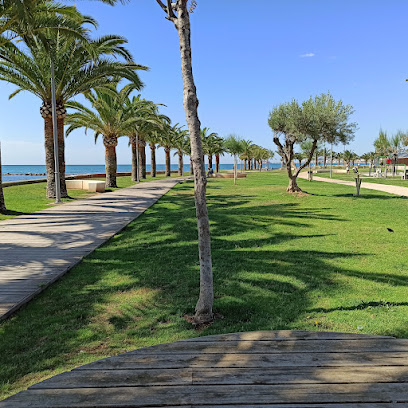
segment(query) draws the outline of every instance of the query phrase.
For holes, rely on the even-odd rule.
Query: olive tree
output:
[[[335,101],[330,93],[313,97],[299,104],[296,100],[274,107],[269,116],[268,123],[273,132],[273,140],[276,145],[285,165],[289,179],[288,192],[293,193],[302,191],[297,183],[297,177],[302,170],[309,165],[319,142],[327,142],[333,144],[349,142],[353,137],[356,128],[356,124],[349,121],[350,117],[354,111],[351,105],[344,105],[342,101]],[[310,150],[306,152],[306,161],[294,170],[291,165],[294,155],[294,149],[295,145],[300,145],[304,147],[309,140]]]
[[[203,157],[203,150],[200,130],[201,126],[197,109],[199,104],[192,69],[190,12],[194,9],[196,2],[192,1],[190,7],[187,0],[166,0],[166,2],[156,0],[166,14],[166,18],[173,23],[178,33],[180,45],[181,63],[182,76],[184,89],[183,102],[190,137],[191,157],[193,165],[195,188],[195,201],[198,231],[200,270],[200,294],[195,309],[194,321],[198,324],[206,323],[213,319],[213,279],[209,220],[206,199],[206,186],[207,182]]]

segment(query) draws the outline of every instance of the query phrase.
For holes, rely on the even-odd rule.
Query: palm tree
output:
[[[368,158],[370,162],[369,172],[369,176],[371,176],[371,173],[372,169],[375,159],[376,155],[375,152],[371,152],[367,154],[368,156]]]
[[[170,153],[172,148],[177,144],[177,140],[180,138],[183,131],[177,122],[174,126],[166,125],[159,135],[159,145],[164,148],[165,152],[165,175],[169,178],[171,175],[171,160]]]
[[[218,173],[220,172],[220,155],[223,155],[225,151],[224,143],[224,139],[220,137],[218,137],[213,146],[213,152],[215,155],[215,172]]]
[[[253,142],[250,140],[242,140],[242,144],[243,150],[241,154],[241,156],[244,161],[244,168],[245,172],[247,169],[247,160],[248,162],[248,169],[250,169],[250,163],[252,156],[253,152],[252,151]]]
[[[214,153],[213,152],[213,146],[215,142],[218,137],[218,134],[214,132],[209,133],[209,128],[206,127],[201,130],[201,135],[203,150],[203,154],[209,155],[208,156],[208,169],[212,168],[212,157]]]
[[[297,152],[296,154],[295,152],[293,156],[294,160],[298,160],[299,164],[300,167],[303,159],[304,159],[304,155],[300,152]]]
[[[224,144],[226,151],[233,155],[234,157],[234,184],[236,184],[237,180],[237,157],[243,152],[244,146],[242,142],[242,139],[238,137],[235,135],[230,135],[230,136],[226,138]]]
[[[388,138],[387,133],[381,129],[380,129],[378,138],[374,141],[374,146],[376,150],[376,153],[381,156],[388,156],[390,152],[390,142]]]
[[[4,47],[11,42],[19,41],[23,40],[27,43],[37,40],[44,40],[50,32],[57,32],[67,38],[73,38],[87,41],[87,31],[83,26],[84,23],[89,23],[96,26],[96,22],[91,18],[87,16],[83,16],[74,6],[67,6],[47,0],[2,0],[0,3],[0,47]]]
[[[128,96],[125,101],[125,106],[127,110],[127,115],[136,119],[133,126],[129,131],[129,144],[132,150],[132,180],[136,182],[137,176],[137,170],[136,168],[137,162],[139,167],[138,171],[141,178],[146,178],[146,157],[145,148],[149,135],[156,130],[162,129],[162,120],[170,121],[167,117],[158,113],[158,105],[150,101],[141,98],[141,94],[130,99]],[[135,145],[137,141],[138,146]]]
[[[340,166],[341,160],[343,157],[343,153],[341,152],[339,152],[334,155],[334,156],[338,162],[338,166],[339,164]]]
[[[33,43],[34,39],[40,40],[45,44],[45,35],[53,32],[57,32],[61,35],[67,38],[75,38],[83,41],[87,41],[87,33],[82,24],[88,23],[96,26],[96,21],[79,13],[75,7],[69,7],[46,0],[2,0],[0,3],[0,61],[6,56],[4,50],[14,50],[14,42],[23,40],[27,43]],[[2,186],[2,181],[0,176],[0,210],[5,208]]]
[[[78,102],[67,102],[67,107],[75,109],[77,112],[68,115],[66,120],[69,125],[67,132],[67,136],[74,130],[80,128],[93,129],[96,143],[98,137],[102,135],[105,152],[106,188],[117,188],[116,180],[117,164],[116,151],[116,147],[118,143],[118,137],[129,134],[129,131],[139,119],[128,115],[128,111],[125,107],[124,102],[124,88],[120,93],[112,87],[109,91],[106,89],[101,89],[85,93],[85,98],[89,101],[93,109],[90,109]]]
[[[151,177],[156,177],[157,172],[156,165],[156,146],[159,142],[159,133],[157,130],[151,132],[148,137],[148,141],[151,153]]]
[[[343,158],[347,166],[350,166],[351,161],[353,160],[354,154],[354,153],[349,150],[345,150],[343,154]]]
[[[148,68],[130,62],[131,56],[123,45],[127,42],[124,38],[116,36],[105,36],[93,41],[89,41],[87,47],[77,40],[68,40],[62,36],[52,34],[51,36],[54,46],[55,74],[57,109],[57,125],[59,148],[59,160],[61,179],[61,196],[67,196],[65,181],[64,126],[67,102],[80,93],[88,92],[91,88],[106,87],[117,78],[125,78],[141,89],[142,84],[135,70]],[[10,99],[22,91],[29,91],[42,100],[42,105],[40,112],[45,122],[45,139],[47,182],[47,198],[55,197],[54,157],[52,118],[50,76],[49,68],[51,59],[48,47],[42,42],[30,43],[27,51],[21,50],[14,46],[10,46],[2,50],[0,70],[0,80],[4,80],[18,86],[17,90],[11,94]],[[126,58],[126,62],[112,61],[110,56]]]
[[[183,156],[189,154],[190,152],[190,141],[188,133],[188,130],[180,130],[179,137],[175,140],[174,144],[174,148],[178,151],[174,154],[176,155],[177,153],[178,157],[178,174],[179,176],[183,176],[183,166],[184,168],[183,160]]]
[[[402,146],[403,136],[403,132],[399,131],[389,139],[389,148],[393,163],[393,176],[395,176],[396,172],[396,165],[398,157],[398,153]]]

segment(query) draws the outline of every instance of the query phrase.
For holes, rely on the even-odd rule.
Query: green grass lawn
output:
[[[7,214],[0,214],[0,220],[14,217],[20,215],[30,213],[47,208],[54,203],[55,199],[46,199],[46,182],[41,183],[5,187],[4,192],[5,200],[8,211]],[[71,198],[63,199],[64,202],[72,201],[79,198],[85,198],[95,194],[80,190],[67,190]],[[118,188],[128,187],[135,184],[131,179],[131,177],[118,177],[117,182]],[[151,181],[155,179],[160,179],[166,177],[161,174],[154,178],[153,179],[149,174],[146,179],[142,179],[141,181]],[[106,191],[117,190],[115,189],[110,189]],[[172,177],[176,176],[173,172]],[[105,180],[103,179],[94,179],[97,180]]]
[[[45,378],[103,357],[159,343],[205,335],[240,331],[290,329],[340,331],[408,337],[407,263],[408,200],[374,191],[363,190],[363,197],[353,197],[354,187],[298,181],[311,195],[300,197],[286,194],[287,179],[282,172],[252,173],[234,185],[232,179],[213,179],[209,181],[208,200],[211,225],[215,288],[215,311],[225,317],[199,333],[182,316],[192,313],[198,296],[199,272],[196,225],[192,182],[178,185],[143,215],[40,295],[12,318],[0,324],[0,368],[1,394],[3,398]],[[396,232],[387,232],[387,226]]]
[[[380,184],[393,185],[405,187],[408,187],[408,180],[401,180],[401,176],[393,177],[390,176],[386,178],[377,178],[361,175],[363,182],[377,183]],[[354,181],[355,176],[351,169],[349,174],[345,173],[332,173],[332,178],[341,180],[350,181]],[[313,175],[320,177],[330,178],[330,173],[329,171],[326,173],[319,173]],[[368,169],[360,169],[360,173],[368,173]]]

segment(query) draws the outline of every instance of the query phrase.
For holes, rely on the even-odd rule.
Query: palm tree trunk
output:
[[[207,181],[204,163],[202,159],[203,153],[200,130],[201,124],[199,119],[197,110],[198,106],[198,100],[192,71],[191,48],[191,32],[189,14],[187,7],[187,0],[181,0],[176,3],[176,7],[177,17],[172,18],[179,35],[182,72],[183,83],[184,87],[184,95],[183,100],[187,124],[189,129],[191,149],[193,160],[195,187],[195,200],[197,220],[199,249],[200,271],[200,295],[195,310],[195,315],[194,319],[196,323],[205,323],[213,320],[213,301],[214,300],[210,234],[210,230],[208,212],[206,200],[206,185]],[[172,14],[171,10],[168,11]]]
[[[179,151],[178,154],[178,174],[179,176],[183,176],[183,153]]]
[[[132,167],[131,180],[135,182],[137,181],[137,154],[136,137],[134,136],[129,137],[129,139],[131,145],[132,157]]]
[[[215,155],[216,167],[216,173],[219,173],[220,169],[219,167],[220,165],[220,155],[218,154]]]
[[[50,114],[44,118],[45,153],[46,157],[47,185],[46,190],[47,198],[55,198],[56,193],[55,190],[55,169],[54,150],[53,133],[52,118]],[[59,161],[60,185],[61,197],[68,197],[65,180],[65,166],[64,143],[64,133],[63,129],[64,123],[64,119],[57,118],[58,149]]]
[[[212,169],[213,165],[213,159],[212,155],[208,155],[208,170],[211,169]]]
[[[152,177],[156,177],[156,145],[153,143],[150,144],[151,154],[151,175]]]
[[[139,172],[140,178],[146,179],[146,154],[145,150],[146,142],[142,139],[139,138],[138,144],[139,154]]]
[[[3,191],[2,178],[2,174],[1,155],[1,146],[0,148],[0,214],[5,214],[7,210],[6,208]]]
[[[165,175],[166,177],[170,177],[171,175],[171,169],[170,148],[165,147]]]
[[[192,158],[192,156],[190,156],[190,174],[193,175],[194,173],[194,166]]]
[[[107,137],[103,136],[103,141],[105,148],[105,160],[106,182],[106,188],[117,188],[116,178],[117,174],[117,164],[116,147],[118,142],[116,136]]]

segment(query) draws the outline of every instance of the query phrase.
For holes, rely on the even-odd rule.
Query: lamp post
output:
[[[56,101],[55,80],[54,61],[54,57],[51,45],[48,51],[50,51],[51,69],[51,90],[52,114],[53,135],[54,149],[54,153],[55,175],[55,203],[57,204],[61,203],[60,177],[59,166],[59,152],[58,139],[57,124]],[[52,41],[49,41],[50,46]]]

